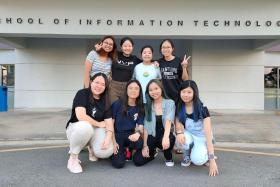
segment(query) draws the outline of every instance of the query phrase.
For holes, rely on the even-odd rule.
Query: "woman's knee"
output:
[[[82,137],[92,137],[94,132],[94,130],[92,126],[89,122],[85,121],[80,121],[76,123],[73,129],[73,132],[71,133],[74,133],[79,136]]]
[[[139,150],[134,153],[136,154],[134,154],[132,159],[134,164],[136,165],[134,166],[141,166],[145,164],[143,160],[144,160],[144,157],[142,156],[142,152],[143,151]]]
[[[185,138],[185,142],[184,144],[180,144],[177,140],[176,143],[176,147],[178,147],[180,149],[187,150],[191,149],[194,141],[192,136],[189,132],[185,131],[184,134]]]
[[[193,164],[197,165],[201,165],[205,164],[208,160],[208,157],[207,150],[206,146],[202,145],[201,146],[197,145],[194,145],[193,149],[192,149],[190,157]]]
[[[124,167],[125,165],[125,158],[121,158],[117,157],[114,155],[112,159],[112,166],[119,169]]]
[[[89,141],[93,136],[94,131],[91,125],[87,122],[76,122],[78,123],[74,123],[69,127],[68,128],[70,129],[67,129],[67,137],[70,142],[70,146],[73,145],[79,145],[81,146],[88,143]]]
[[[93,145],[93,148],[92,146],[95,156],[99,158],[109,158],[113,153],[113,144],[114,143],[110,142],[109,147],[107,149],[103,149],[101,148],[101,144],[99,145]]]

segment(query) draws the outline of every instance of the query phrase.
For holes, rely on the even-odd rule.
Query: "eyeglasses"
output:
[[[97,81],[93,81],[93,85],[94,84],[105,87],[105,84],[101,82]]]
[[[111,47],[113,47],[114,44],[113,43],[105,42],[107,41],[104,42],[102,43]]]

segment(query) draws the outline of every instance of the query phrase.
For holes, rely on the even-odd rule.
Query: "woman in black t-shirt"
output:
[[[78,91],[74,99],[73,104],[71,117],[66,126],[67,130],[66,131],[67,137],[70,143],[70,148],[69,152],[70,156],[67,167],[72,173],[81,173],[82,169],[78,156],[81,150],[87,145],[89,145],[89,161],[97,161],[97,158],[106,158],[110,157],[113,153],[113,143],[112,138],[114,131],[108,94],[108,81],[106,75],[102,73],[96,73],[91,79],[90,87]]]
[[[176,127],[176,141],[177,146],[183,150],[183,160],[180,165],[187,167],[192,163],[196,165],[201,165],[205,164],[209,166],[209,176],[216,176],[218,173],[218,169],[217,164],[215,160],[216,158],[214,154],[213,135],[210,116],[208,109],[204,106],[199,97],[199,93],[198,88],[195,82],[191,80],[187,80],[182,83],[179,91],[180,95],[177,112]]]
[[[110,83],[109,90],[110,98],[112,103],[118,99],[124,96],[124,91],[127,83],[132,77],[133,71],[136,65],[140,63],[141,61],[139,58],[134,55],[132,55],[134,44],[133,40],[132,39],[128,37],[123,37],[120,42],[121,50],[122,51],[118,52],[117,60],[116,62],[112,64],[112,70],[111,68],[112,74],[112,79]]]
[[[181,81],[189,79],[187,68],[188,68],[188,61],[190,57],[190,55],[187,59],[185,54],[183,61],[178,57],[176,57],[173,53],[175,49],[172,40],[168,39],[166,39],[161,42],[160,47],[160,51],[163,57],[159,60],[159,65],[161,73],[162,78],[162,82],[165,90],[168,97],[174,101],[176,103],[177,103],[178,97],[178,89],[179,91]]]

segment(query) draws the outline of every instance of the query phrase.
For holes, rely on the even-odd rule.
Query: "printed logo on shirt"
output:
[[[134,121],[136,121],[138,117],[138,113],[135,113],[134,116]]]
[[[162,76],[163,74],[162,78],[165,79],[178,79],[178,75],[177,70],[178,72],[177,68],[171,67],[163,67],[165,68],[161,68]]]
[[[95,107],[92,109],[92,117],[95,117],[95,114],[97,111]]]
[[[143,74],[144,77],[148,77],[149,76],[149,72],[147,71],[146,70]]]
[[[118,60],[118,64],[120,65],[127,66],[133,65],[135,63],[133,61],[129,61],[129,62],[121,60]]]

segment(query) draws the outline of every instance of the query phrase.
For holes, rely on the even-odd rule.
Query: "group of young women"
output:
[[[132,54],[134,44],[132,39],[128,37],[122,38],[120,42],[121,51],[117,51],[115,40],[112,36],[105,36],[88,55],[85,64],[84,89],[79,90],[74,98],[71,117],[66,126],[67,137],[70,143],[69,158],[67,168],[73,173],[82,173],[82,168],[78,156],[82,149],[87,146],[89,153],[89,161],[96,161],[100,158],[111,158],[114,168],[121,168],[125,165],[128,153],[133,155],[132,160],[136,166],[141,166],[153,160],[156,154],[156,149],[163,150],[166,166],[174,166],[172,151],[175,144],[183,153],[182,166],[188,166],[192,163],[196,165],[208,165],[210,177],[219,174],[214,154],[213,139],[209,111],[200,100],[197,86],[195,82],[189,79],[187,70],[189,57],[182,60],[174,55],[174,43],[168,39],[162,41],[160,48],[163,57],[157,61],[153,61],[153,48],[149,46],[144,46],[141,51],[142,61]]]

